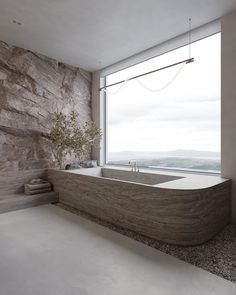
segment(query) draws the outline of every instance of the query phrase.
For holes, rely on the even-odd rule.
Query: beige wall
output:
[[[236,223],[236,12],[235,12],[222,18],[222,25],[221,23],[222,31],[222,99],[222,132],[221,130],[222,138],[222,176],[232,179],[233,183],[232,208],[233,218],[233,222]]]
[[[48,140],[41,134],[48,134],[50,130],[52,114],[57,110],[67,113],[75,109],[79,114],[80,124],[91,119],[91,73],[60,63],[57,61],[36,53],[10,45],[0,41],[0,171],[13,171],[46,168],[54,166],[52,154],[48,144]],[[74,161],[70,157],[67,162]]]
[[[106,123],[104,119],[105,117],[106,108],[105,103],[105,94],[103,91],[99,92],[99,88],[104,85],[105,79],[100,77],[100,72],[98,71],[94,72],[92,78],[93,78],[92,87],[92,119],[101,130],[102,132],[102,138],[99,147],[94,147],[92,151],[92,158],[98,160],[98,164],[102,167],[105,163],[105,155],[106,149],[105,147],[106,143],[105,139],[106,127]]]

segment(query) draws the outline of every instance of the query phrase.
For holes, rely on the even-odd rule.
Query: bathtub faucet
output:
[[[139,172],[139,168],[137,164],[137,161],[135,160],[130,160],[129,163],[131,166],[131,171],[134,172]]]

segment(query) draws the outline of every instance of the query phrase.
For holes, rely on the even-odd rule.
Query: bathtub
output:
[[[172,244],[183,245],[195,245],[203,243],[211,238],[230,222],[231,218],[231,181],[218,176],[214,176],[144,170],[141,172],[132,172],[128,169],[124,168],[104,167],[91,168],[74,170],[69,171],[50,169],[48,172],[48,179],[53,185],[55,191],[59,193],[59,201],[65,204],[86,212],[90,214],[112,223],[134,231],[149,237]]]

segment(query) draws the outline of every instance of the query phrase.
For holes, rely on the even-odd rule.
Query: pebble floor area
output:
[[[173,245],[158,241],[140,234],[105,221],[82,211],[60,203],[55,204],[66,210],[104,226],[112,230],[157,249],[165,253],[173,256],[179,259],[194,265],[230,281],[236,283],[236,226],[229,225],[217,235],[209,241],[199,246],[190,246],[186,247]]]

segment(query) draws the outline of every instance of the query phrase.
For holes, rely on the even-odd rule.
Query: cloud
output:
[[[213,36],[211,40],[208,38],[194,44],[192,49],[195,59],[195,63],[185,66],[176,79],[169,87],[160,92],[151,92],[144,89],[135,81],[129,82],[115,95],[108,95],[107,99],[108,105],[108,147],[109,151],[121,150],[148,150],[148,151],[177,149],[182,148],[186,149],[215,150],[220,150],[220,36]],[[133,67],[122,72],[111,75],[110,81],[134,74],[136,70],[141,72],[143,67],[143,71],[157,67],[161,64],[168,64],[177,57],[178,61],[185,51],[181,49],[172,56],[167,54],[162,56],[162,60],[151,60],[144,64],[139,64],[137,70]],[[147,86],[154,89],[163,85],[170,80],[177,69],[173,69],[168,72],[161,71],[158,75],[151,76],[147,76],[142,82]]]

